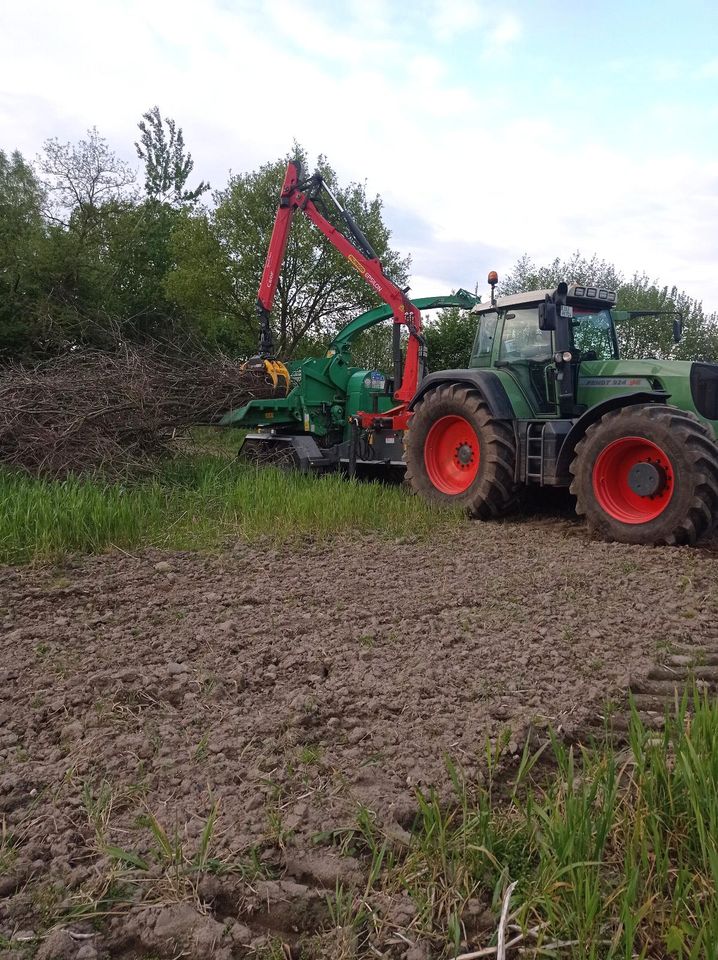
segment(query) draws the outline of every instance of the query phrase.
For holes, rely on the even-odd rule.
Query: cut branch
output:
[[[148,470],[160,459],[177,449],[177,433],[194,424],[216,424],[224,413],[255,398],[272,396],[274,388],[263,372],[247,371],[229,358],[163,344],[132,346],[123,344],[108,352],[89,350],[70,352],[58,358],[29,367],[16,364],[0,367],[0,463],[40,476],[57,477],[100,470],[119,476],[135,469]]]

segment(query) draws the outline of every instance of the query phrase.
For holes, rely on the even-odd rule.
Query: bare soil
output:
[[[517,756],[529,732],[551,727],[576,738],[667,652],[718,644],[718,552],[713,542],[700,549],[654,549],[589,541],[580,523],[554,518],[469,525],[459,536],[434,542],[367,537],[287,545],[238,543],[221,555],[179,554],[107,555],[52,569],[3,569],[0,573],[0,956],[88,960],[105,957],[261,957],[271,934],[288,944],[328,923],[326,896],[338,884],[361,885],[365,866],[335,845],[365,807],[398,843],[407,837],[416,809],[416,790],[434,787],[449,801],[451,790],[445,760],[448,755],[470,776],[480,776],[488,743],[504,745],[507,757]],[[399,941],[379,954],[419,960],[430,955]]]

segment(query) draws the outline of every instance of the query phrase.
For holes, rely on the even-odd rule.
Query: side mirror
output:
[[[556,331],[557,310],[556,305],[547,298],[545,302],[539,304],[538,311],[538,324],[541,331]]]
[[[681,341],[683,329],[683,319],[680,315],[673,320],[673,341],[676,345]]]

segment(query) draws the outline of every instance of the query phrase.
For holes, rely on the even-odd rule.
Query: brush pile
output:
[[[151,469],[158,458],[170,455],[177,446],[177,439],[192,425],[217,423],[225,412],[254,398],[273,396],[274,388],[263,372],[244,371],[238,363],[217,355],[189,354],[165,345],[154,344],[150,346],[122,345],[111,351],[79,350],[33,366],[14,364],[0,367],[0,463],[40,476],[56,478],[101,470],[116,476]]]

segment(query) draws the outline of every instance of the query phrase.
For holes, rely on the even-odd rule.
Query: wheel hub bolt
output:
[[[465,442],[458,447],[456,455],[460,465],[465,466],[469,464],[473,459],[473,451],[470,445]]]
[[[634,464],[631,468],[628,475],[628,485],[632,492],[643,497],[651,497],[663,491],[667,481],[666,472],[660,464],[648,461]]]

